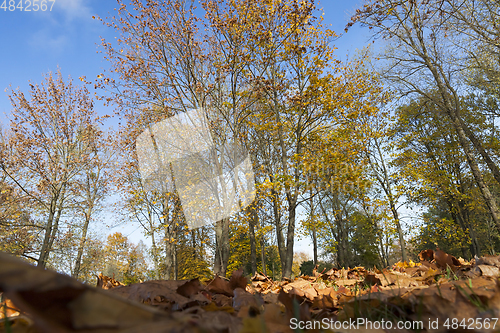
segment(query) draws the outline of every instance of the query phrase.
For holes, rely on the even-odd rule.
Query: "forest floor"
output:
[[[112,278],[100,275],[96,287],[83,284],[67,276],[32,266],[14,257],[0,253],[0,292],[3,292],[0,318],[0,332],[66,332],[119,333],[202,332],[398,332],[445,332],[449,331],[500,332],[500,269],[500,256],[484,257],[467,262],[440,251],[427,250],[420,253],[420,263],[397,263],[390,269],[379,270],[360,267],[345,269],[332,269],[326,272],[314,271],[313,276],[302,276],[294,280],[274,281],[262,274],[256,273],[250,280],[243,276],[241,271],[234,271],[230,280],[216,276],[210,281],[188,280],[179,281],[163,280],[151,281],[125,286]]]

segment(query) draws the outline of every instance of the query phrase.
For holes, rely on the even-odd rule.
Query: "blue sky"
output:
[[[108,63],[103,59],[103,55],[98,53],[101,36],[111,41],[115,36],[113,30],[104,26],[97,20],[92,19],[92,16],[106,17],[112,15],[117,5],[116,1],[110,0],[55,0],[51,11],[26,12],[18,9],[12,11],[0,9],[0,43],[2,50],[0,54],[0,119],[4,127],[8,125],[7,119],[11,108],[5,89],[11,84],[13,88],[19,87],[23,92],[28,92],[28,82],[42,82],[42,75],[60,68],[64,77],[71,76],[76,82],[81,75],[91,80],[108,67]],[[346,23],[360,1],[324,0],[318,5],[325,11],[325,24],[329,25],[338,34],[342,33]],[[368,30],[355,27],[334,43],[337,48],[338,59],[345,59],[347,55],[354,55],[356,49],[366,46],[370,40]],[[307,240],[299,242],[296,250],[312,253]],[[95,103],[100,114],[111,114],[113,110],[104,108],[100,103]],[[131,236],[137,240],[140,236],[140,232],[136,231]],[[15,0],[16,6],[21,0]],[[53,3],[47,2],[49,8]]]
[[[40,82],[43,74],[60,68],[64,77],[70,75],[77,80],[81,75],[93,80],[108,65],[101,55],[97,53],[101,36],[109,40],[113,39],[115,31],[102,25],[99,21],[92,19],[92,16],[109,16],[117,6],[116,2],[112,0],[55,0],[51,11],[28,12],[17,9],[13,11],[0,9],[0,44],[2,48],[0,55],[0,118],[5,125],[5,114],[10,113],[10,104],[4,91],[11,83],[14,88],[20,87],[22,91],[27,91],[28,81]],[[349,17],[356,7],[356,1],[323,0],[319,6],[324,8],[326,24],[331,24],[334,31],[342,33]],[[354,50],[367,44],[368,36],[367,31],[356,27],[336,41],[338,58],[344,59],[347,53],[353,54]],[[103,113],[107,110],[98,110]],[[21,0],[15,0],[16,4]]]

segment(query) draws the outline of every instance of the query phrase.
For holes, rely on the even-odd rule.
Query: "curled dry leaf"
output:
[[[482,257],[476,260],[476,265],[485,265],[494,266],[500,268],[500,256],[484,256],[486,257]]]
[[[500,275],[500,271],[498,267],[494,266],[486,265],[479,265],[477,266],[481,272],[481,275],[487,277],[497,277]]]
[[[18,316],[21,314],[19,308],[17,308],[11,300],[4,297],[2,293],[0,291],[0,319],[7,317],[11,317]]]
[[[429,262],[433,260],[434,258],[434,251],[429,249],[430,250],[424,250],[420,252],[418,256],[419,256],[420,261],[427,261]]]
[[[262,274],[260,274],[257,272],[256,271],[253,277],[251,277],[251,281],[265,281],[270,280],[267,277]]]
[[[295,294],[286,293],[286,292],[282,290],[279,292],[278,299],[279,301],[284,304],[288,318],[294,317],[304,321],[310,320],[309,304],[307,302],[303,302],[304,298]]]
[[[194,298],[194,296],[199,294],[192,295],[188,297],[181,295],[177,292],[178,288],[185,284],[185,281],[174,281],[157,280],[153,281],[147,281],[143,283],[135,284],[123,287],[119,287],[111,289],[108,291],[134,301],[141,303],[149,304],[165,310],[169,309],[176,310],[182,309],[191,305],[190,302],[208,303],[207,297],[199,298],[200,297]]]
[[[329,288],[321,289],[317,290],[317,296],[314,298],[312,307],[320,308],[322,309],[329,308],[331,309],[336,308],[337,304],[337,293],[332,286]]]
[[[97,276],[97,282],[96,287],[98,288],[107,289],[105,290],[110,289],[121,286],[125,286],[126,285],[118,281],[111,277],[106,276],[101,273]]]
[[[181,295],[188,298],[198,293],[204,289],[199,280],[197,278],[188,281],[177,288],[176,292]]]
[[[208,290],[213,293],[217,293],[232,297],[233,295],[233,290],[230,285],[228,281],[223,279],[218,276],[217,275],[214,279],[207,283],[206,288]]]
[[[233,272],[233,273],[230,280],[229,281],[229,285],[232,290],[234,290],[237,288],[245,289],[248,283],[248,279],[247,278],[243,276],[243,269],[240,268],[239,270]]]
[[[245,306],[249,307],[253,306],[255,309],[259,309],[264,303],[264,301],[260,295],[256,295],[248,293],[244,289],[240,288],[236,288],[234,291],[233,304],[234,309],[237,310]]]
[[[438,267],[446,269],[448,267],[453,268],[451,269],[455,270],[462,265],[461,264],[454,256],[450,255],[445,252],[441,250],[437,249],[434,253],[434,260],[435,260]]]

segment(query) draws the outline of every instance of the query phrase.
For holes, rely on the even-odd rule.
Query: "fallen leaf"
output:
[[[218,276],[217,275],[214,279],[207,283],[206,288],[208,290],[213,293],[218,293],[223,294],[227,296],[233,296],[233,290],[230,285],[228,281],[223,279]]]
[[[248,279],[247,278],[243,276],[243,269],[239,268],[241,269],[234,271],[229,281],[229,285],[232,290],[234,290],[237,288],[245,289],[248,283]]]
[[[453,269],[456,270],[457,267],[461,266],[461,264],[454,256],[450,255],[445,252],[441,250],[437,249],[434,253],[434,260],[435,260],[438,267],[446,269],[448,266]]]
[[[494,266],[486,265],[478,265],[477,267],[480,269],[482,276],[491,277],[497,277],[500,275],[500,271],[498,267]]]
[[[176,292],[181,295],[188,298],[191,296],[196,294],[203,290],[203,288],[199,280],[197,278],[188,281],[181,285],[177,288]]]
[[[427,261],[429,262],[433,260],[434,258],[434,251],[430,249],[428,250],[424,250],[420,252],[418,256],[419,256],[420,261]]]
[[[234,290],[233,305],[234,309],[237,310],[244,306],[253,306],[257,309],[259,309],[262,304],[263,306],[264,302],[264,301],[260,295],[254,295],[247,292],[243,289],[241,288],[237,288]]]

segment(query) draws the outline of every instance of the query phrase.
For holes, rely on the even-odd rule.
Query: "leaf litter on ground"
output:
[[[123,333],[146,332],[150,333],[169,332],[293,332],[290,319],[332,323],[361,318],[372,321],[421,321],[424,327],[420,331],[447,332],[446,326],[429,327],[430,322],[437,320],[442,324],[449,318],[456,318],[459,322],[471,318],[500,318],[500,256],[485,256],[468,262],[454,257],[439,249],[422,251],[419,255],[420,262],[400,262],[387,269],[333,268],[326,272],[313,271],[313,276],[301,276],[293,280],[276,281],[258,271],[248,280],[241,269],[233,272],[231,279],[217,276],[207,282],[196,279],[179,281],[165,280],[147,281],[126,286],[113,278],[99,274],[96,287],[83,284],[68,276],[36,267],[10,255],[0,253],[0,332],[72,332]],[[297,330],[303,332],[349,332],[344,328],[328,330],[325,325],[316,325],[321,329]],[[476,332],[500,331],[500,323],[494,328],[474,327]],[[355,331],[381,331],[364,326]],[[457,331],[466,330],[458,326]]]

